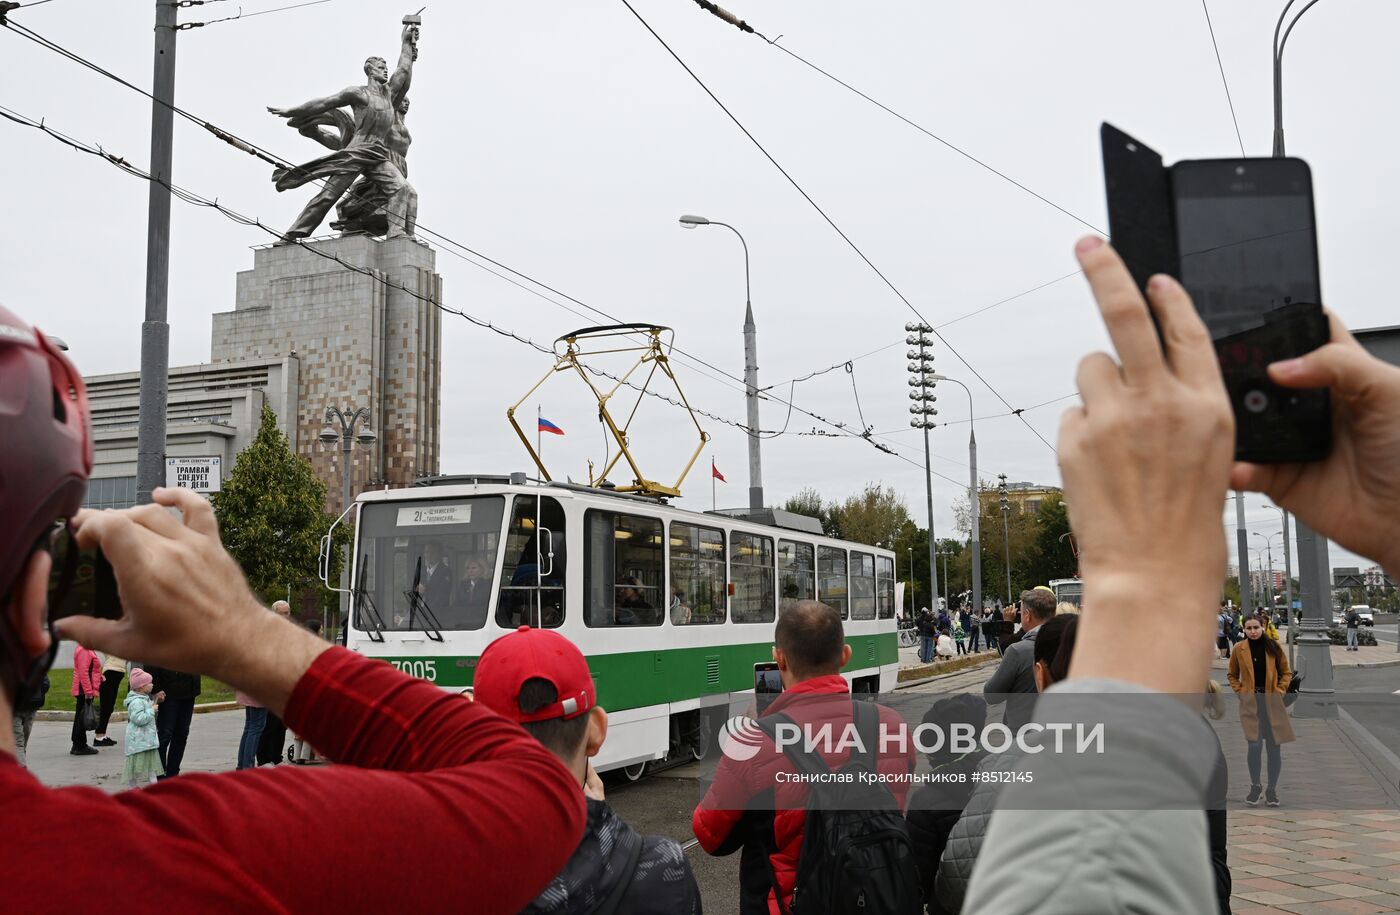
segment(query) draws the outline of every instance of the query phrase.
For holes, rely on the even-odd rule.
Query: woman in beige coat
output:
[[[1245,639],[1234,646],[1229,661],[1228,680],[1240,699],[1241,724],[1248,743],[1247,761],[1252,784],[1245,803],[1257,806],[1262,792],[1269,807],[1280,806],[1276,791],[1281,765],[1281,743],[1292,742],[1295,738],[1283,700],[1292,675],[1285,655],[1278,643],[1265,634],[1263,623],[1253,616],[1244,622]],[[1267,791],[1261,790],[1261,754],[1266,746],[1268,757]]]

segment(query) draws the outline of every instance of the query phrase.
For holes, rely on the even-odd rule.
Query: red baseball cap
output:
[[[556,631],[520,626],[516,631],[493,641],[482,654],[477,664],[473,685],[474,698],[491,710],[511,720],[521,723],[573,718],[586,713],[596,704],[594,683],[585,658],[575,645]],[[520,711],[518,700],[524,682],[536,678],[546,680],[555,687],[559,700],[529,714]]]

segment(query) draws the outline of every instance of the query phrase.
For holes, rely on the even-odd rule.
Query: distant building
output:
[[[1333,572],[1333,587],[1337,589],[1361,589],[1365,587],[1365,578],[1358,567],[1334,567]]]
[[[1007,498],[1014,511],[1033,514],[1038,512],[1043,502],[1049,497],[1062,495],[1062,490],[1057,487],[1026,482],[1007,483]],[[1000,490],[998,486],[983,484],[978,491],[983,514],[999,511],[1000,501]]]

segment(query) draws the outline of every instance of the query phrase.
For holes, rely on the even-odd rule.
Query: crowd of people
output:
[[[528,630],[499,638],[480,658],[474,702],[332,645],[260,605],[221,543],[212,507],[190,490],[155,490],[152,504],[123,511],[80,511],[93,456],[82,376],[40,332],[0,308],[0,714],[15,719],[13,732],[0,731],[0,804],[7,814],[0,877],[15,911],[56,912],[91,904],[94,886],[111,898],[199,911],[701,911],[691,866],[673,841],[640,837],[608,808],[588,761],[607,736],[584,659],[558,635]],[[1103,756],[1039,756],[1035,784],[1007,784],[987,806],[977,796],[910,798],[895,782],[871,786],[857,811],[807,809],[802,788],[789,784],[777,805],[750,804],[772,762],[743,767],[726,755],[692,825],[706,852],[741,851],[743,912],[904,911],[955,904],[968,913],[1208,912],[1221,906],[1220,820],[1204,813],[1220,754],[1198,709],[1167,701],[1151,717],[1121,714],[1129,702],[1201,693],[1226,550],[1218,511],[1228,487],[1259,491],[1341,546],[1400,572],[1400,371],[1369,357],[1334,317],[1330,344],[1269,368],[1279,386],[1331,389],[1335,424],[1331,456],[1306,466],[1233,464],[1233,419],[1210,338],[1179,283],[1158,275],[1148,283],[1146,301],[1111,247],[1091,236],[1075,248],[1117,353],[1084,358],[1076,380],[1082,403],[1063,414],[1057,449],[1084,582],[1084,613],[1071,619],[1033,591],[1022,597],[1021,638],[1007,644],[995,680],[1036,691],[1031,721],[1107,720],[1116,737]],[[149,787],[110,795],[87,788],[47,789],[17,762],[60,637],[85,647],[74,695],[81,708],[102,700],[108,658],[143,659],[140,670],[128,665],[128,780]],[[176,776],[201,673],[230,684],[338,764]],[[770,708],[799,717],[802,697],[826,702],[866,734],[886,712],[850,699],[839,671],[849,650],[832,609],[815,603],[784,608],[772,649],[787,690]],[[1230,656],[1230,683],[1241,696],[1254,796],[1275,804],[1281,745],[1291,737],[1280,695],[1291,672],[1261,621],[1249,620]],[[115,570],[125,609],[121,620],[45,616],[71,581],[71,568],[52,569],[56,542],[102,548]],[[842,748],[833,754],[781,753],[799,771],[907,771],[914,758]],[[121,857],[72,853],[77,824],[89,835],[121,836]],[[975,722],[985,711],[960,698],[930,714]],[[421,878],[408,881],[357,861],[410,861]],[[1123,632],[1158,631],[1166,621],[1172,635],[1124,652]],[[307,836],[333,867],[306,867]],[[967,769],[971,759],[934,756],[931,765]],[[1143,798],[1138,810],[1095,800]]]

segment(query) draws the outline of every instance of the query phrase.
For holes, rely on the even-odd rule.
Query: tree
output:
[[[892,547],[910,520],[908,511],[903,500],[894,490],[877,483],[868,483],[862,492],[849,497],[839,505],[829,506],[829,535],[860,543]]]
[[[296,589],[305,578],[316,579],[320,542],[333,519],[323,511],[326,494],[325,484],[317,478],[309,462],[292,452],[272,410],[264,405],[258,432],[253,442],[240,453],[221,491],[211,496],[224,546],[241,566],[253,590],[267,602],[285,596],[289,587]],[[339,550],[335,550],[336,562],[331,574],[338,575]]]
[[[822,525],[823,531],[829,532],[829,517],[827,509],[818,491],[810,487],[804,487],[786,501],[782,507],[786,511],[811,517],[817,519]]]

